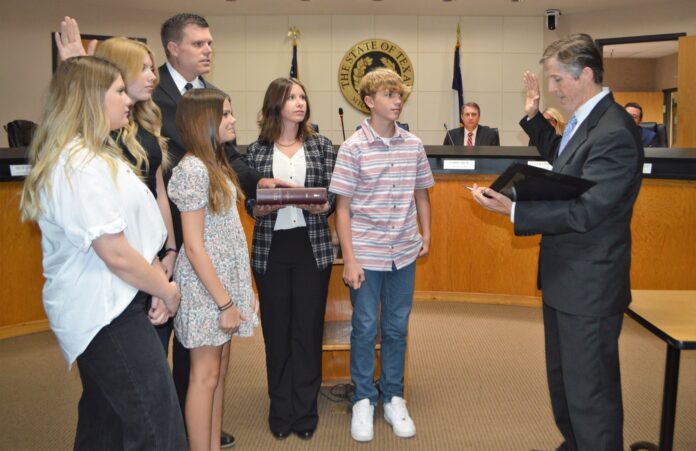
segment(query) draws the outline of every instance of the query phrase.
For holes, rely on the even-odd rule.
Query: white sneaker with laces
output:
[[[373,440],[374,432],[373,424],[374,408],[369,399],[365,398],[355,403],[352,408],[351,435],[353,439],[359,442],[367,442]]]
[[[393,428],[395,435],[402,438],[409,438],[415,436],[416,432],[416,428],[414,423],[410,416],[404,399],[397,396],[392,397],[390,402],[384,404],[384,418]]]

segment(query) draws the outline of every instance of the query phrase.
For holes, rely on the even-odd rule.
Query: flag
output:
[[[456,101],[453,101],[453,105],[452,124],[459,124],[461,127],[461,117],[460,113],[464,103],[463,88],[462,78],[460,64],[460,27],[458,24],[457,29],[457,38],[454,52],[453,75],[452,85],[451,88],[457,93],[453,93],[456,97]]]
[[[297,50],[298,38],[300,34],[300,30],[293,26],[288,31],[288,37],[292,37],[292,58],[291,65],[289,73],[289,77],[299,79],[298,65],[297,60]]]
[[[299,79],[298,69],[297,64],[297,41],[293,41],[292,52],[292,60],[290,70],[290,77],[293,78]]]

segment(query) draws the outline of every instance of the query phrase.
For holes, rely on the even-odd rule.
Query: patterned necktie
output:
[[[184,87],[185,91],[186,92],[187,92],[193,88],[193,87],[192,83],[188,82],[189,83],[186,83]]]
[[[473,132],[469,132],[468,131],[467,136],[466,146],[470,147],[473,146]]]
[[[573,115],[569,121],[565,128],[559,148],[558,155],[560,156],[567,144],[572,134],[573,130],[577,123],[577,118]]]

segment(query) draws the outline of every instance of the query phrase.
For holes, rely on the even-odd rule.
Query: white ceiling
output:
[[[603,51],[604,58],[641,58],[652,59],[678,53],[678,41],[663,41],[661,42],[650,42],[604,46]]]
[[[640,5],[665,5],[671,3],[677,3],[684,0],[520,0],[516,2],[509,0],[378,0],[231,0],[119,0],[119,5],[144,10],[174,12],[189,11],[204,15],[431,15],[465,15],[469,16],[502,15],[518,15],[522,16],[543,15],[547,9],[560,9],[562,14],[573,14],[618,9],[633,8]],[[91,5],[106,5],[113,6],[114,0],[90,0]]]

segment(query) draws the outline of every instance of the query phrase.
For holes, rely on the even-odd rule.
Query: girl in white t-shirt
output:
[[[186,440],[176,394],[163,350],[149,320],[158,321],[174,314],[179,304],[179,292],[175,283],[169,282],[156,257],[166,238],[166,230],[153,195],[135,173],[110,134],[127,124],[132,100],[128,97],[121,73],[110,63],[95,57],[76,57],[62,63],[52,79],[42,117],[29,150],[29,161],[32,168],[25,181],[20,207],[23,219],[37,221],[42,233],[43,271],[46,280],[42,296],[46,314],[69,366],[77,361],[83,388],[79,404],[75,449],[97,449],[106,446],[167,450],[186,448]],[[154,297],[150,320],[144,303],[148,293]]]

